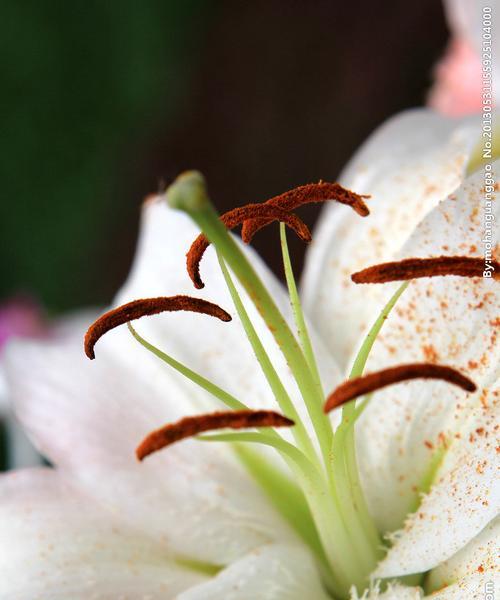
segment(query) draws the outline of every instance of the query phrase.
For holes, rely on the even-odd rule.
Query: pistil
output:
[[[299,460],[298,449],[281,439],[269,438],[259,434],[224,434],[216,436],[217,441],[252,441],[271,444],[294,461],[301,474],[294,469],[294,473],[303,488],[329,563],[336,593],[339,597],[346,597],[351,584],[361,589],[366,583],[368,572],[360,567],[347,525],[339,512],[338,501],[330,486],[330,455],[333,437],[331,423],[321,410],[324,399],[301,348],[270,295],[244,254],[229,233],[212,206],[207,194],[203,177],[197,172],[188,172],[178,178],[166,192],[167,200],[172,208],[183,210],[195,221],[209,241],[214,244],[222,261],[232,270],[254,304],[275,339],[287,362],[301,392],[319,443],[323,460],[319,462],[316,456],[309,458],[304,453]],[[304,461],[309,461],[310,467],[303,468]],[[318,474],[311,479],[313,471]]]
[[[266,288],[245,256],[220,220],[208,197],[203,176],[196,172],[187,172],[178,178],[166,192],[167,200],[171,206],[187,212],[210,241],[214,244],[226,263],[232,270],[244,288],[272,334],[289,365],[303,397],[317,435],[324,458],[328,457],[332,435],[331,425],[321,412],[323,399],[319,394],[312,375],[302,351],[289,327]]]

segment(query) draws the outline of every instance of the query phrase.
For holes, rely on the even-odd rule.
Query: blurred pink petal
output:
[[[481,111],[481,65],[479,56],[473,46],[465,38],[455,38],[450,43],[444,57],[438,64],[435,70],[436,82],[429,95],[428,104],[440,112],[449,116],[460,116]]]
[[[3,350],[9,340],[20,337],[37,338],[44,337],[50,329],[45,319],[41,308],[31,297],[21,296],[15,296],[0,304],[0,358]],[[41,458],[13,416],[9,403],[9,397],[4,379],[3,365],[0,359],[0,422],[7,429],[8,449],[8,464],[12,467],[20,467],[40,464]]]
[[[451,35],[451,39],[444,56],[434,70],[435,82],[428,95],[428,104],[443,114],[450,116],[462,116],[482,111],[482,69],[481,60],[483,28],[483,19],[486,27],[489,22],[493,31],[498,30],[500,18],[497,11],[492,9],[485,0],[444,0],[444,8]],[[487,52],[493,53],[493,81],[499,80],[500,36],[493,35],[490,45],[485,46]],[[494,103],[498,104],[498,90],[493,89]]]
[[[31,299],[24,297],[19,297],[11,299],[0,305],[0,351],[10,338],[15,337],[39,337],[43,336],[46,330],[46,324],[39,306]]]

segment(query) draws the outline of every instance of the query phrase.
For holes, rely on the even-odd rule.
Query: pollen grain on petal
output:
[[[369,283],[382,283],[428,277],[452,275],[466,277],[483,277],[486,266],[485,260],[480,257],[454,256],[442,256],[431,258],[411,258],[374,265],[351,275],[352,282],[360,284]],[[490,261],[494,279],[500,278],[500,264],[495,261]]]
[[[233,209],[221,215],[220,219],[228,229],[233,229],[249,220],[257,218],[265,218],[268,223],[275,221],[280,221],[285,223],[289,227],[294,230],[300,239],[306,242],[311,242],[311,235],[307,226],[299,217],[280,208],[275,206],[263,204],[250,204]],[[200,234],[193,242],[187,254],[187,270],[190,277],[197,289],[202,289],[204,285],[200,275],[200,263],[204,254],[210,243],[204,234]],[[242,238],[245,243],[249,243],[250,239],[242,232]]]
[[[360,195],[345,188],[338,183],[321,182],[314,184],[309,184],[303,185],[267,200],[263,205],[275,206],[289,212],[306,204],[333,201],[350,206],[360,216],[365,217],[369,215],[369,210],[363,199],[371,197],[367,195]],[[263,227],[267,225],[270,221],[264,218],[246,220],[243,225],[242,236],[250,241],[257,232]]]
[[[105,333],[118,326],[145,316],[150,316],[167,311],[191,311],[215,317],[226,322],[231,321],[231,316],[219,306],[203,299],[182,295],[151,298],[135,300],[120,306],[107,312],[97,319],[89,328],[85,336],[84,343],[85,353],[91,360],[95,358],[94,347],[97,342]]]
[[[198,435],[203,432],[224,429],[234,429],[276,427],[289,427],[294,425],[294,421],[276,412],[268,410],[240,410],[238,411],[224,411],[207,414],[186,417],[174,423],[168,424],[150,433],[136,449],[136,457],[141,461],[149,455],[170,445],[181,440]]]
[[[411,363],[388,368],[362,376],[348,380],[336,388],[328,397],[324,407],[325,414],[343,404],[360,396],[368,394],[392,384],[420,378],[442,380],[455,385],[468,392],[473,392],[477,389],[474,382],[454,368],[448,366],[429,363]]]

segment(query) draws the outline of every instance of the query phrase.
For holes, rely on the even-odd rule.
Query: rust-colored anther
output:
[[[414,279],[418,278],[450,275],[466,277],[483,277],[485,269],[485,262],[483,258],[462,256],[441,256],[433,258],[410,258],[398,261],[383,263],[369,267],[351,275],[352,282],[360,284],[369,283],[381,283]],[[493,278],[500,279],[500,264],[496,261],[489,261],[493,270]]]
[[[120,306],[107,312],[97,319],[89,328],[85,336],[84,345],[85,353],[91,360],[95,358],[94,347],[97,342],[105,333],[118,326],[145,316],[149,316],[168,311],[188,311],[200,313],[215,317],[226,322],[231,321],[231,317],[227,312],[217,305],[202,299],[183,295],[176,296],[139,299]]]
[[[364,217],[369,216],[369,210],[364,201],[369,195],[360,195],[348,190],[337,183],[319,182],[320,183],[303,185],[272,198],[266,201],[263,205],[275,206],[289,212],[299,207],[309,203],[317,203],[331,201],[335,201],[352,207],[355,212]],[[242,237],[250,241],[259,230],[270,222],[269,219],[259,218],[245,221],[242,230]]]
[[[265,216],[268,222],[277,221],[282,221],[293,230],[304,242],[311,242],[311,235],[308,228],[299,217],[284,210],[278,207],[261,204],[250,204],[248,205],[236,208],[221,215],[220,219],[228,229],[232,229],[244,223],[249,219],[253,219],[258,216]],[[202,289],[204,285],[199,272],[200,263],[204,253],[209,245],[209,240],[201,233],[192,244],[187,254],[187,269],[190,277],[197,289]],[[244,242],[248,243],[249,239],[242,232],[242,238]]]
[[[393,384],[418,378],[442,380],[459,387],[468,392],[474,392],[477,388],[473,381],[452,367],[427,363],[415,363],[401,365],[385,369],[363,376],[348,380],[336,388],[328,397],[324,407],[325,414],[346,402]]]
[[[195,436],[203,432],[224,429],[240,429],[270,427],[291,427],[295,422],[276,412],[268,410],[241,410],[239,411],[226,411],[187,417],[177,422],[168,424],[149,434],[136,449],[136,456],[141,461],[149,455],[183,439]]]

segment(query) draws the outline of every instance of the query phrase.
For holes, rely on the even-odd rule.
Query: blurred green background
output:
[[[88,1],[28,1],[9,0],[2,2],[0,39],[2,60],[2,133],[0,171],[2,186],[1,229],[2,256],[0,296],[22,291],[34,294],[51,312],[107,300],[111,291],[108,280],[116,267],[122,275],[130,240],[134,237],[138,203],[141,195],[139,166],[159,130],[163,130],[173,119],[186,91],[186,84],[194,65],[207,10],[207,3],[188,0],[180,2],[122,0],[118,2]]]
[[[184,168],[197,167],[206,173],[214,200],[222,210],[237,203],[259,201],[299,184],[322,179],[334,179],[355,148],[378,123],[398,110],[423,103],[431,78],[431,69],[444,47],[447,35],[440,3],[432,0],[415,3],[385,2],[180,0],[2,0],[0,32],[2,67],[0,178],[2,194],[0,218],[0,300],[22,291],[36,297],[51,314],[87,304],[106,304],[125,276],[133,254],[141,199]],[[276,268],[275,231],[269,230],[256,237],[256,246]],[[305,209],[305,220],[311,225],[319,209]],[[303,248],[293,247],[299,261]]]

